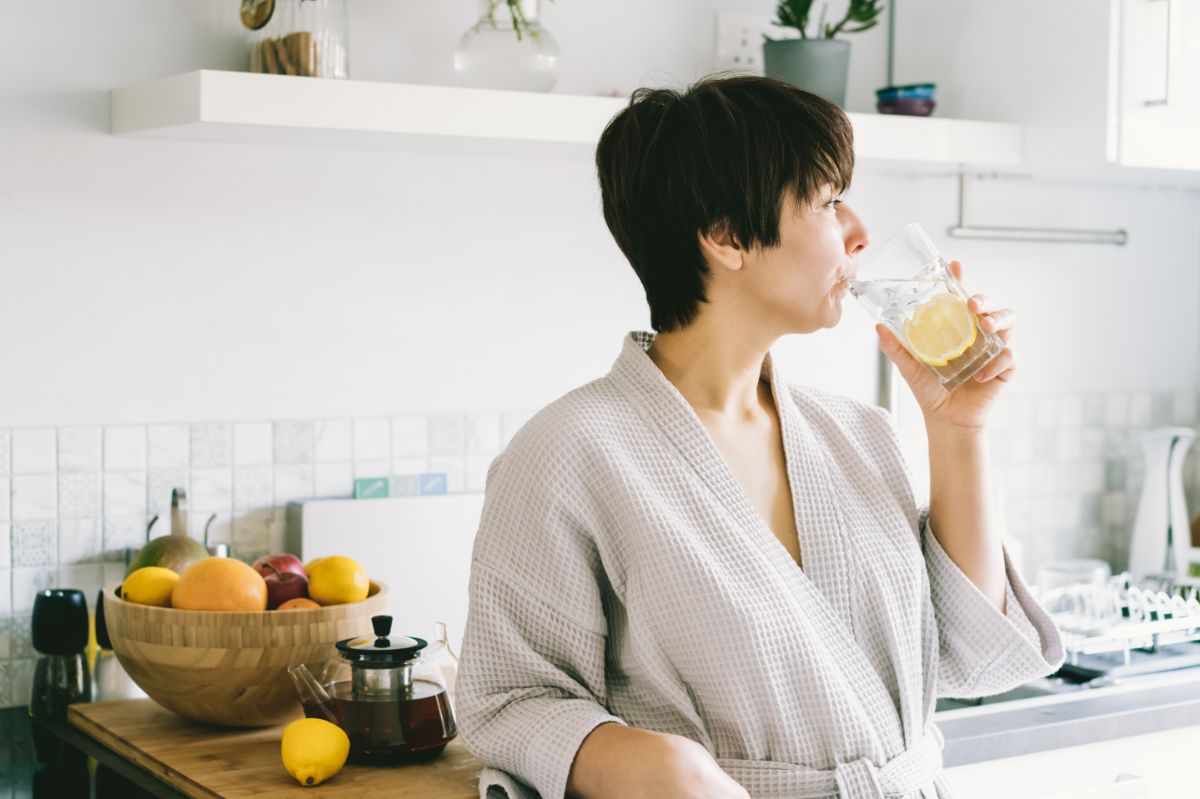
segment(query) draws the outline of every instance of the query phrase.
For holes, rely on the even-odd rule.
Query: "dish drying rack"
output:
[[[1138,667],[1136,671],[1154,671],[1200,664],[1200,646],[1190,648],[1197,650],[1180,656],[1177,650],[1189,648],[1177,646],[1200,642],[1200,578],[1164,574],[1143,575],[1124,572],[1108,578],[1103,582],[1075,583],[1049,590],[1039,599],[1059,626],[1066,654],[1066,670],[1079,669],[1088,677],[1134,668],[1135,653],[1154,655],[1172,647],[1176,653],[1173,665],[1166,665],[1166,657],[1154,665]]]

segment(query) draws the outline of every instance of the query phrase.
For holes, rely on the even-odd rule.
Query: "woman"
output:
[[[475,550],[459,684],[459,718],[465,744],[490,767],[481,775],[481,796],[649,799],[949,796],[941,770],[941,739],[931,721],[936,697],[994,694],[1055,670],[1063,658],[1058,632],[1009,561],[992,501],[984,430],[987,414],[1016,365],[1008,348],[967,384],[950,394],[880,326],[880,344],[916,395],[927,423],[931,469],[931,506],[917,509],[890,417],[879,409],[785,381],[768,353],[778,337],[834,326],[868,233],[842,198],[853,169],[851,128],[845,114],[826,101],[774,80],[741,76],[705,80],[683,93],[642,89],[608,126],[596,149],[605,220],[645,288],[655,334],[631,332],[609,374],[566,395],[535,415],[491,466]],[[970,304],[986,326],[1008,341],[1014,316],[977,295]]]

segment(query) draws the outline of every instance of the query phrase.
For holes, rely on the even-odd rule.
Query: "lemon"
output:
[[[923,363],[933,366],[943,366],[963,353],[975,342],[977,331],[975,320],[964,299],[954,294],[939,294],[918,307],[911,319],[904,320],[903,333],[911,349]]]
[[[284,768],[302,785],[309,786],[316,785],[336,775],[344,765],[349,752],[350,742],[348,736],[340,727],[324,719],[306,718],[291,722],[284,730],[281,742],[281,755]]]
[[[150,566],[137,569],[126,577],[121,587],[121,598],[137,604],[169,607],[172,592],[179,579],[178,573],[163,567]]]
[[[321,605],[332,605],[356,602],[366,599],[369,588],[369,581],[363,568],[353,559],[343,556],[332,556],[314,560],[307,568],[309,597]]]

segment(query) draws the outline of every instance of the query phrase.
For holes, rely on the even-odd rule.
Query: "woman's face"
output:
[[[755,248],[746,252],[739,279],[741,292],[748,292],[763,321],[785,333],[804,333],[835,326],[840,319],[843,299],[856,270],[856,258],[869,242],[867,229],[855,212],[829,186],[825,186],[811,204],[795,200],[790,192],[785,195],[780,218],[780,245],[771,249]]]

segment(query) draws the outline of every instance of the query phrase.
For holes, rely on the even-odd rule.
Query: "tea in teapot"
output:
[[[392,616],[372,616],[375,638],[342,639],[336,646],[342,658],[350,665],[350,680],[334,680],[322,686],[303,664],[289,667],[307,717],[325,719],[340,726],[350,738],[350,762],[377,764],[402,763],[437,756],[458,731],[453,710],[440,669],[421,662],[421,651],[428,645],[424,639],[405,636],[390,637]]]

